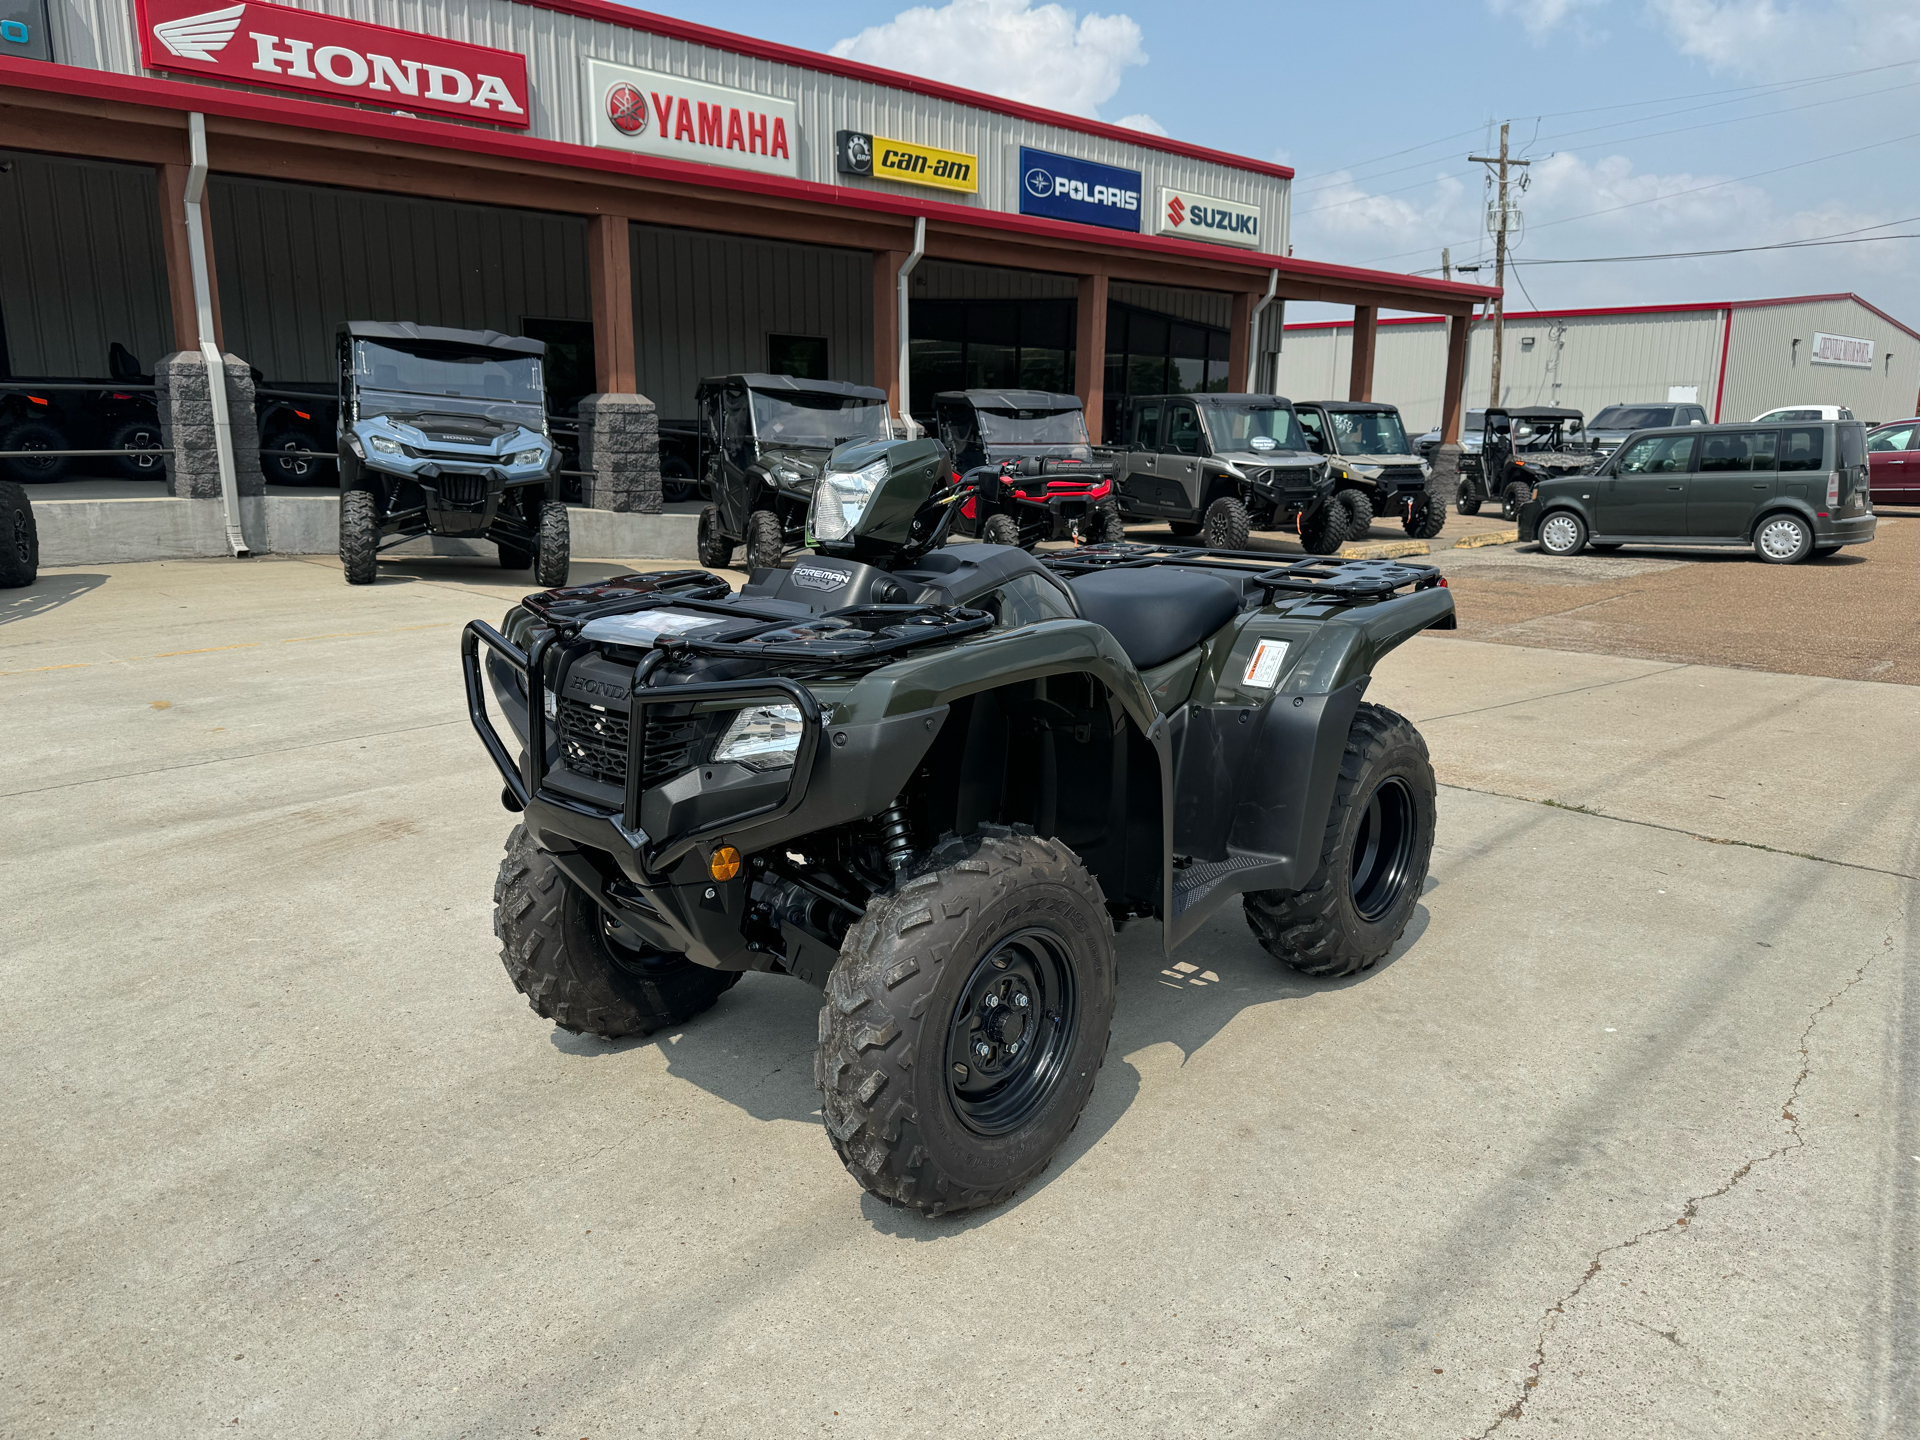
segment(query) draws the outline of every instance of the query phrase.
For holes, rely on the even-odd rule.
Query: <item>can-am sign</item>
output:
[[[529,88],[524,55],[253,0],[209,10],[205,0],[135,0],[143,63],[149,69],[220,79],[237,84],[291,90],[396,110],[524,128],[529,124]]]
[[[1822,332],[1814,332],[1810,356],[1812,363],[1858,368],[1873,368],[1876,356],[1876,345],[1873,340],[1836,335]]]
[[[590,60],[587,66],[592,137],[594,144],[692,162],[727,166],[796,177],[797,106],[792,102],[662,73]]]
[[[1260,213],[1257,208],[1219,198],[1162,186],[1156,220],[1157,233],[1247,248],[1258,248],[1260,241]]]

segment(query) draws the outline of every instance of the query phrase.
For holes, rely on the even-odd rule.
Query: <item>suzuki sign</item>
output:
[[[209,10],[205,0],[135,0],[143,64],[151,69],[349,100],[381,108],[524,128],[529,124],[529,88],[524,55],[252,0]]]
[[[690,162],[729,166],[791,177],[798,174],[795,150],[798,111],[796,103],[669,74],[591,60],[587,63],[589,118],[593,144]]]
[[[1156,219],[1156,233],[1247,248],[1258,248],[1261,242],[1259,209],[1251,206],[1183,190],[1161,187]]]

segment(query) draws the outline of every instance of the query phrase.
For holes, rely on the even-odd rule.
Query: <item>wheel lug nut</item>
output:
[[[975,1044],[974,1050],[976,1055],[984,1060],[992,1056],[992,1048],[988,1042],[980,1041]]]
[[[1000,998],[996,993],[990,992],[983,999],[983,1004],[985,1008],[992,1009],[1000,1004]]]
[[[1027,994],[1023,993],[1017,993],[1013,999],[1014,1005],[1021,1008],[1029,1006],[1030,1000]]]
[[[1008,1044],[1007,1051],[1010,1056],[1017,1054],[1020,1049],[1020,1043],[1018,1041]]]

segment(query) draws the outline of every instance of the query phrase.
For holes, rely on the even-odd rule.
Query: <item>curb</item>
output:
[[[1475,548],[1499,545],[1513,544],[1518,542],[1518,528],[1514,529],[1495,531],[1464,537],[1454,543],[1454,549]]]
[[[1350,545],[1343,545],[1338,552],[1338,558],[1350,560],[1391,559],[1427,555],[1431,553],[1428,543],[1416,540],[1397,542],[1381,542]]]

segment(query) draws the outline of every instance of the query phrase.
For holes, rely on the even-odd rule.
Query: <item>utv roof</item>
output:
[[[1398,412],[1397,407],[1384,402],[1360,401],[1318,400],[1299,403],[1310,405],[1333,412],[1351,413],[1374,412]]]
[[[485,348],[543,357],[546,349],[545,342],[525,337],[507,335],[491,330],[479,331],[430,326],[409,322],[347,321],[339,328],[353,338],[407,342],[421,342]]]
[[[884,404],[887,393],[878,388],[843,382],[766,373],[736,373],[704,378],[698,383],[697,398],[737,382],[752,390],[761,392],[822,394],[870,400]]]
[[[1251,405],[1290,406],[1294,404],[1285,397],[1270,394],[1213,392],[1188,393],[1183,397],[1201,404],[1218,405]]]
[[[977,408],[1023,410],[1081,410],[1083,405],[1078,395],[1050,393],[1036,390],[998,390],[981,389],[943,392],[934,395],[934,401],[963,401]]]
[[[1506,407],[1489,407],[1484,413],[1488,415],[1503,415],[1520,419],[1571,419],[1580,422],[1583,418],[1582,412],[1575,409],[1540,406],[1510,406]]]

